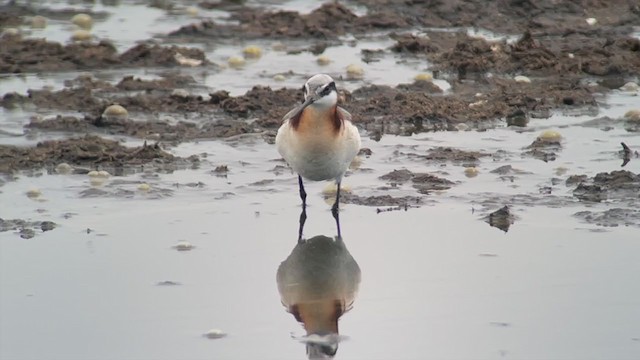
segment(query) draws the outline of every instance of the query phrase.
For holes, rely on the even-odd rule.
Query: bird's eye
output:
[[[323,88],[320,94],[321,96],[325,96],[331,93],[331,91],[336,90],[335,82],[331,82]]]

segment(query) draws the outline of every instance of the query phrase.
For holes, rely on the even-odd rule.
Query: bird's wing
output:
[[[346,110],[339,106],[338,105],[337,110],[338,116],[344,121],[351,121],[352,119],[352,115]]]

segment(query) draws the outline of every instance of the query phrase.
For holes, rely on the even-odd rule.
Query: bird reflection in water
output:
[[[331,358],[337,353],[339,338],[338,321],[341,316],[352,308],[360,281],[361,273],[358,265],[347,249],[341,237],[332,238],[320,235],[306,240],[299,240],[289,256],[280,265],[277,272],[277,283],[282,302],[285,307],[303,326],[306,332],[305,342],[309,359]]]

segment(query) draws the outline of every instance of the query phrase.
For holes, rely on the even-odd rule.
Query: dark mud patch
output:
[[[59,71],[82,70],[147,66],[181,66],[180,56],[199,61],[203,64],[208,64],[203,51],[199,49],[174,46],[162,46],[155,44],[139,44],[119,55],[117,50],[111,42],[104,40],[94,43],[77,43],[65,45],[40,39],[27,39],[17,36],[0,36],[0,73],[13,73]]]
[[[337,40],[341,36],[348,34],[361,34],[371,31],[406,27],[408,23],[403,19],[392,12],[384,10],[372,12],[363,16],[357,16],[342,4],[333,2],[324,4],[307,15],[292,11],[283,11],[271,12],[256,8],[242,8],[231,15],[230,20],[237,21],[239,25],[218,24],[211,20],[185,26],[169,34],[170,36],[220,38],[304,38]]]
[[[574,216],[582,220],[587,223],[605,227],[630,226],[640,227],[640,210],[635,209],[613,208],[601,212],[595,211],[583,211],[575,213]]]
[[[17,235],[24,239],[29,239],[34,237],[37,233],[41,233],[55,229],[58,225],[56,223],[49,221],[30,221],[19,219],[4,219],[0,218],[0,232],[12,231],[16,231]]]
[[[599,173],[593,178],[577,177],[572,177],[571,183],[579,182],[577,186],[573,191],[573,195],[581,201],[595,202],[599,202],[607,200],[624,201],[629,201],[632,203],[637,203],[639,199],[640,189],[640,175],[624,170]]]
[[[185,163],[198,161],[197,157],[193,157],[187,160],[172,155],[162,150],[158,144],[145,145],[138,147],[126,147],[115,141],[103,139],[97,136],[89,135],[84,137],[64,140],[56,140],[40,142],[34,147],[25,148],[14,146],[0,145],[0,173],[9,173],[17,170],[47,167],[53,167],[60,163],[93,167],[100,166],[105,166],[118,168],[143,165],[151,163],[160,166],[168,164]]]

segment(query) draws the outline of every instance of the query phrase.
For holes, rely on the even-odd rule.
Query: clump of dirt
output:
[[[558,140],[553,140],[538,138],[536,138],[530,145],[525,148],[524,154],[546,162],[555,161],[557,156],[557,153],[562,150],[562,143]]]
[[[620,201],[637,199],[637,194],[640,193],[640,175],[624,170],[599,173],[594,177],[590,179],[574,178],[574,182],[581,180],[573,191],[573,195],[577,198],[583,201],[598,202],[606,200],[616,200]]]
[[[363,33],[377,29],[403,28],[408,25],[406,21],[392,12],[386,11],[373,12],[360,17],[356,15],[343,5],[334,2],[324,4],[309,14],[303,15],[294,11],[283,11],[271,12],[255,8],[243,8],[236,11],[231,15],[231,20],[236,21],[241,25],[225,25],[216,23],[210,20],[182,27],[169,35],[171,36],[198,36],[220,38],[238,37],[247,38],[298,38],[335,39],[348,33]]]
[[[484,219],[490,226],[498,228],[506,233],[515,220],[515,216],[511,212],[509,207],[505,205],[501,208],[487,215]]]
[[[0,173],[7,173],[23,169],[31,169],[41,167],[52,167],[63,162],[73,165],[95,166],[99,165],[113,167],[135,166],[152,162],[158,164],[167,164],[185,160],[174,156],[162,150],[158,144],[149,145],[145,144],[138,147],[126,147],[115,141],[103,139],[97,136],[89,135],[83,137],[64,140],[55,140],[40,142],[34,147],[26,148],[14,146],[0,145]],[[195,157],[189,161],[198,161]]]
[[[136,66],[180,66],[176,58],[178,54],[191,59],[200,60],[204,64],[208,63],[203,51],[199,49],[173,46],[167,47],[154,44],[139,44],[119,55],[114,45],[105,39],[97,43],[76,43],[65,45],[40,39],[25,39],[18,35],[0,37],[0,73],[12,73],[77,70],[131,67]]]

